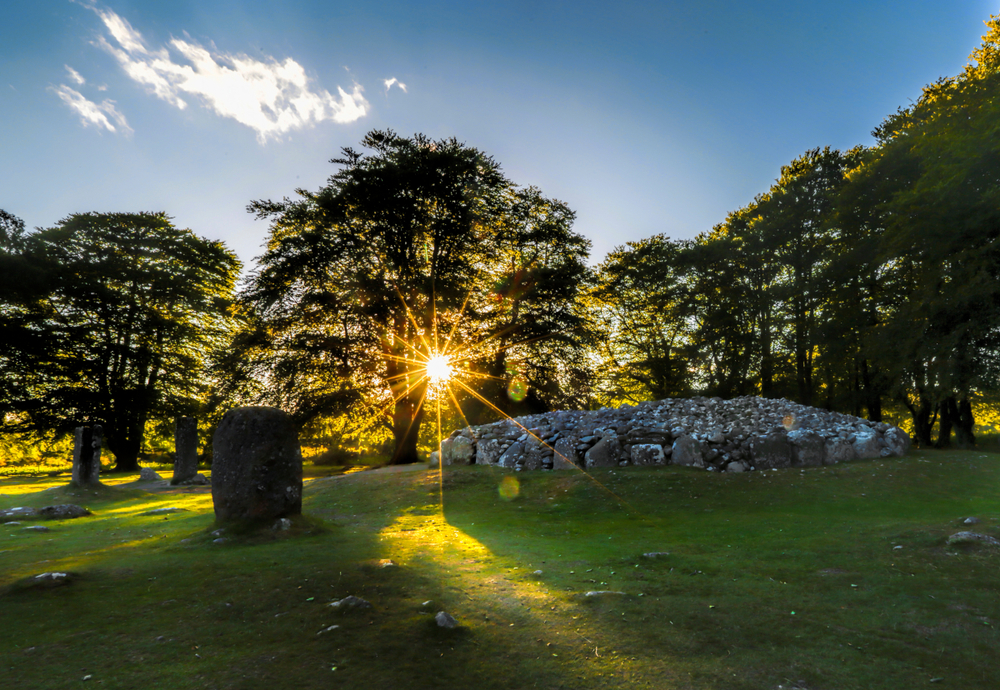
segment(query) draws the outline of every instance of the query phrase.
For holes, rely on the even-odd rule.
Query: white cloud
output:
[[[78,72],[68,65],[64,65],[70,79],[75,83],[79,85],[84,85],[86,81]]]
[[[405,84],[398,81],[395,77],[384,80],[385,90],[387,94],[390,89],[394,85],[401,89],[404,93],[407,92],[407,88]]]
[[[220,116],[231,118],[253,129],[261,143],[290,131],[328,120],[340,123],[352,122],[366,115],[369,107],[362,93],[362,87],[355,83],[350,92],[338,87],[336,96],[322,89],[313,90],[303,67],[290,57],[281,62],[271,58],[262,61],[242,54],[233,55],[207,49],[191,40],[172,39],[166,47],[151,49],[129,22],[111,11],[91,7],[102,20],[114,44],[102,35],[96,44],[113,55],[129,77],[148,88],[153,94],[181,110],[187,107],[186,96],[195,97]]]
[[[106,100],[99,104],[92,102],[71,87],[61,84],[58,88],[54,87],[49,88],[67,105],[79,115],[84,126],[94,125],[114,133],[120,133],[130,136],[133,131],[123,114],[117,110],[114,101]]]

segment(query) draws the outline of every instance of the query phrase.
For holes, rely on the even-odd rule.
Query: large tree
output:
[[[11,431],[66,433],[79,424],[102,424],[107,446],[116,458],[116,470],[136,470],[149,422],[195,412],[206,394],[205,361],[228,337],[232,291],[241,264],[221,243],[200,238],[188,230],[175,228],[164,213],[74,213],[53,227],[24,236],[5,249],[5,261],[19,261],[26,273],[43,276],[31,292],[6,297],[5,322],[18,332],[20,347],[2,360],[5,375],[18,383],[1,401],[4,428]]]
[[[298,200],[252,202],[249,209],[272,222],[267,248],[242,297],[248,323],[233,349],[234,395],[283,406],[302,423],[350,413],[390,427],[394,443],[393,463],[419,461],[417,445],[428,389],[428,362],[447,353],[473,375],[464,392],[488,387],[475,382],[502,380],[515,347],[528,347],[516,354],[538,387],[537,402],[560,399],[558,366],[571,357],[544,349],[542,341],[579,325],[572,304],[583,268],[587,243],[570,232],[571,211],[531,189],[518,190],[505,178],[494,159],[453,139],[404,138],[391,132],[372,131],[363,140],[364,153],[347,148],[333,163],[341,167],[317,193],[298,189]]]

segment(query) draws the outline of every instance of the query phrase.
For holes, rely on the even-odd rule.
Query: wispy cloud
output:
[[[392,86],[396,86],[404,92],[407,92],[407,88],[405,84],[397,80],[397,78],[393,77],[392,78],[384,80],[385,90],[387,94]]]
[[[77,71],[68,65],[64,65],[64,66],[71,81],[72,81],[78,85],[84,85],[86,81]]]
[[[94,126],[105,129],[113,133],[120,133],[130,137],[133,131],[123,114],[117,109],[114,101],[105,100],[98,104],[89,100],[76,90],[66,85],[61,85],[57,87],[50,87],[49,90],[55,93],[60,99],[80,116],[82,123],[86,126]]]
[[[148,88],[153,94],[181,110],[187,107],[186,97],[195,97],[220,116],[230,118],[254,130],[261,143],[290,131],[328,120],[339,123],[350,123],[366,115],[369,107],[361,86],[355,83],[349,93],[339,86],[336,96],[325,90],[313,88],[303,67],[290,57],[280,62],[271,58],[262,61],[242,54],[233,55],[210,50],[191,40],[172,39],[167,47],[151,48],[129,22],[110,10],[89,6],[102,20],[110,38],[101,35],[96,43],[115,58],[129,77]]]

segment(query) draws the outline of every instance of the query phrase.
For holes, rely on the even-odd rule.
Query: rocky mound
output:
[[[728,400],[713,398],[669,399],[595,411],[562,411],[516,418],[459,430],[441,444],[442,464],[494,464],[518,470],[583,468],[665,464],[689,465],[716,471],[738,472],[773,468],[829,465],[859,459],[905,455],[911,444],[909,436],[898,427],[777,399],[745,397]]]

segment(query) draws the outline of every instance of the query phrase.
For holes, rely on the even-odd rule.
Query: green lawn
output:
[[[62,477],[0,479],[0,508],[76,501],[94,511],[94,517],[51,523],[47,534],[0,525],[0,688],[78,688],[85,682],[101,688],[604,688],[616,687],[828,690],[937,687],[1000,688],[1000,547],[946,547],[946,536],[966,528],[1000,537],[1000,456],[986,453],[921,451],[902,459],[866,461],[829,468],[723,475],[685,468],[629,468],[616,471],[515,473],[488,467],[446,468],[446,472],[362,472],[307,480],[304,518],[290,531],[233,536],[224,544],[214,544],[212,505],[209,493],[148,493],[132,485],[72,493]],[[341,615],[326,604],[351,594],[366,598],[375,608]],[[49,588],[32,586],[33,576],[46,571],[71,572],[71,584]],[[432,615],[443,608],[462,623],[457,630],[438,629]],[[185,509],[164,517],[140,514],[162,506]],[[982,522],[970,528],[959,521],[972,514]],[[624,592],[587,598],[590,589]]]

